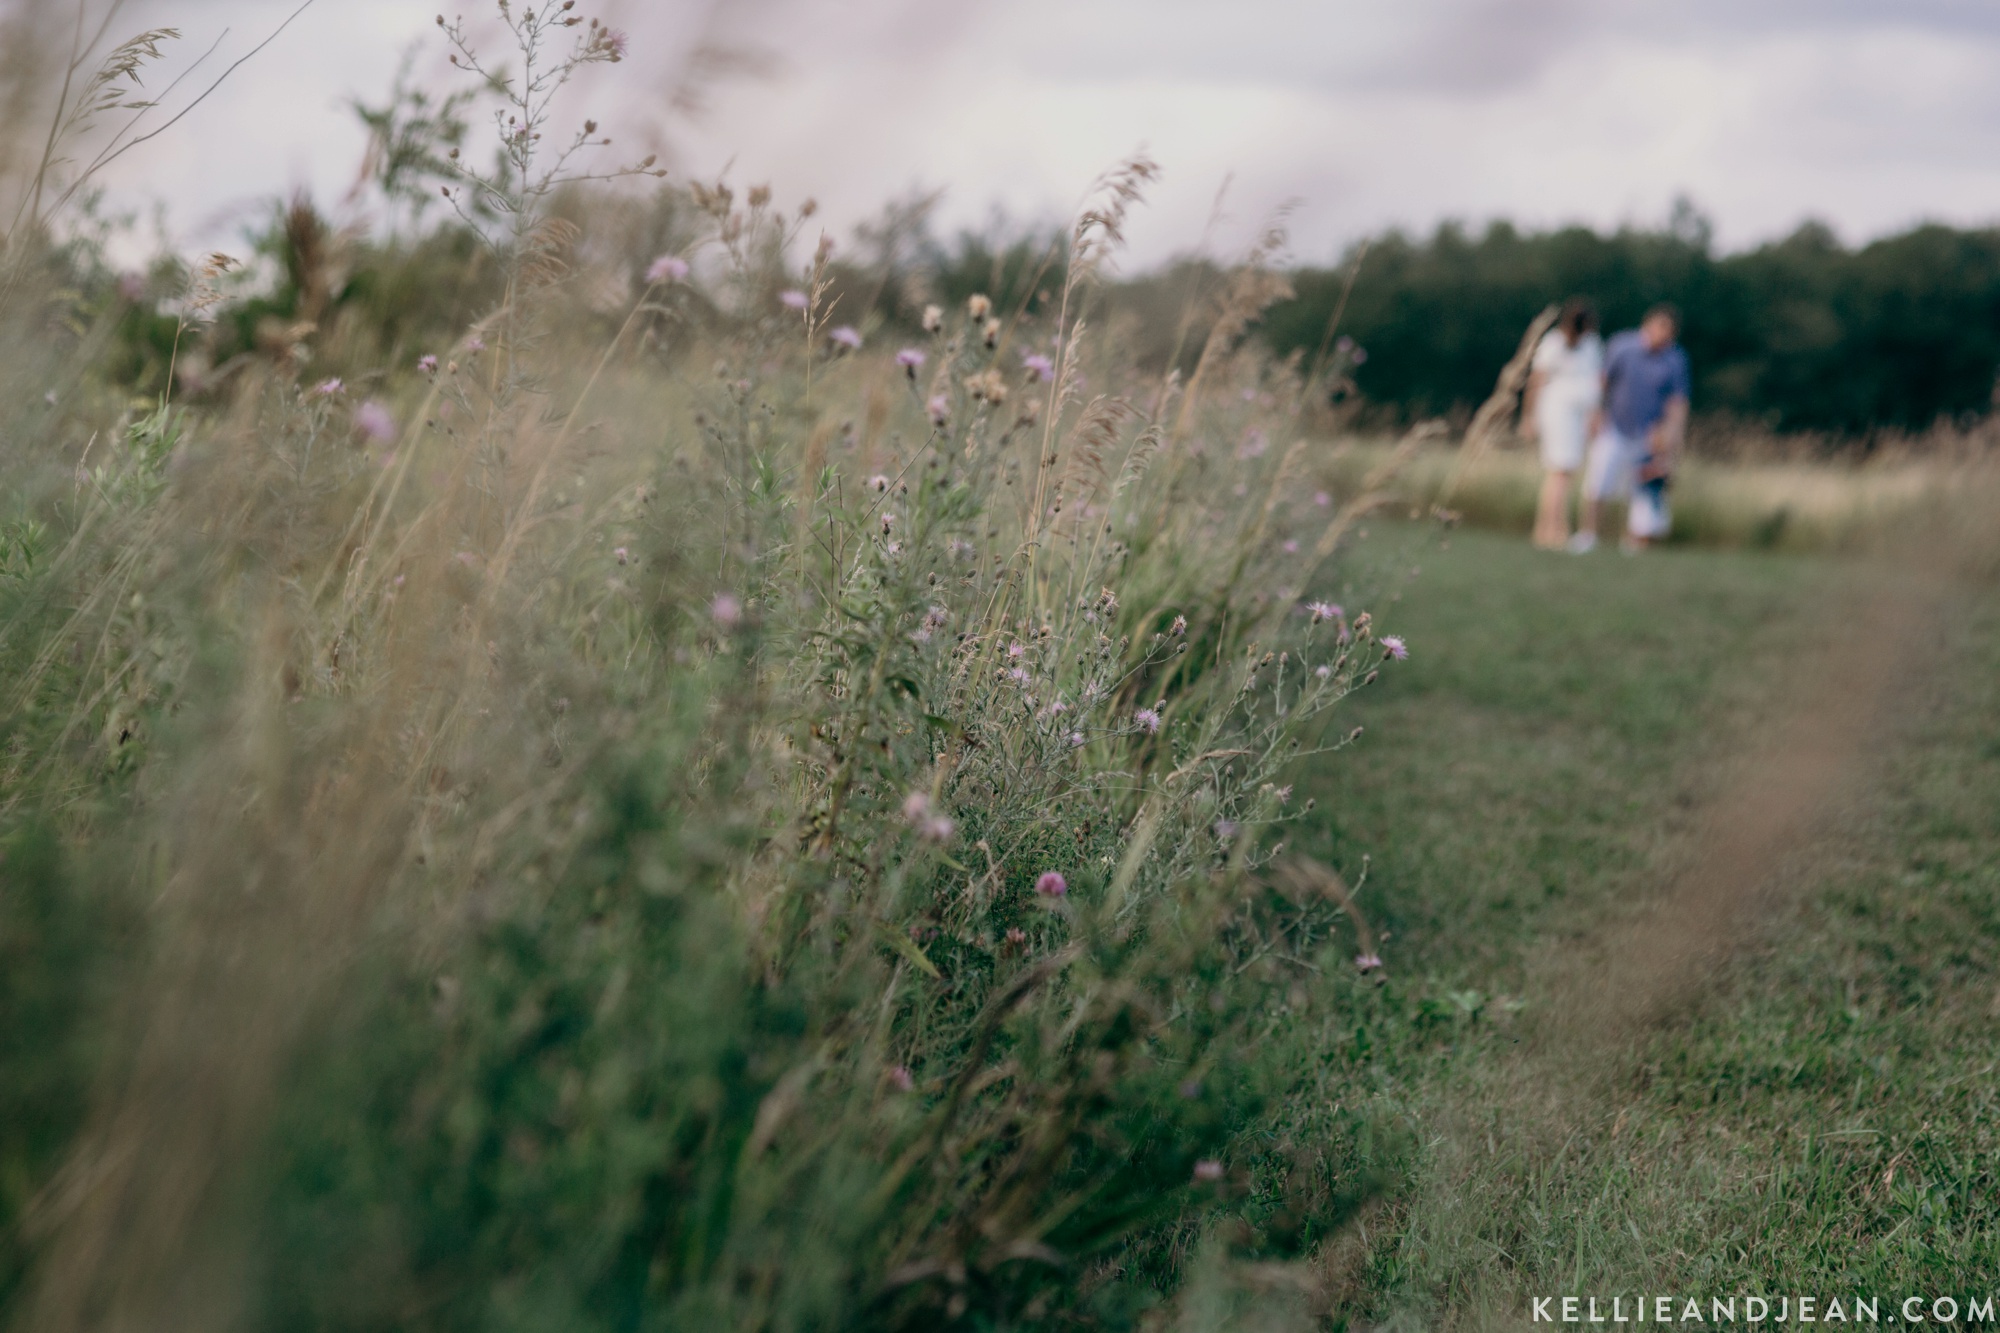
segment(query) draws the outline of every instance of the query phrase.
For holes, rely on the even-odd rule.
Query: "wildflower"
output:
[[[470,354],[476,354],[486,349],[486,344],[483,339],[475,335],[467,340],[465,344],[466,351]]]
[[[927,793],[920,790],[913,790],[907,795],[902,807],[903,817],[914,826],[919,826],[930,816],[931,802]]]
[[[919,826],[919,835],[923,840],[939,844],[948,843],[954,835],[955,825],[951,819],[941,816],[934,816]]]
[[[976,294],[969,298],[967,307],[970,318],[976,321],[982,321],[988,318],[992,310],[992,303],[989,297],[984,294]]]
[[[779,298],[780,303],[787,309],[797,311],[805,311],[809,303],[809,299],[805,293],[796,289],[789,289],[780,293]]]
[[[1155,734],[1159,731],[1161,724],[1161,716],[1157,710],[1149,708],[1141,708],[1134,713],[1133,717],[1135,722],[1149,734]]]
[[[1384,965],[1379,956],[1371,952],[1358,955],[1355,960],[1356,967],[1364,973],[1374,970],[1381,969]]]
[[[1381,644],[1391,658],[1398,661],[1408,660],[1409,651],[1405,642],[1401,637],[1391,635],[1381,639]]]
[[[1054,378],[1054,367],[1050,358],[1040,354],[1028,354],[1023,356],[1023,366],[1033,380],[1046,383]]]
[[[1027,937],[1025,931],[1018,927],[1010,927],[1004,935],[1005,944],[1011,948],[1018,948],[1025,944]]]
[[[1011,659],[1018,659],[1024,655],[1025,651],[1024,645],[1018,642],[1015,642],[1008,645],[1007,654]]]
[[[1344,357],[1349,354],[1355,347],[1355,340],[1349,335],[1340,335],[1335,344],[1335,350]]]
[[[927,305],[923,312],[921,326],[925,332],[935,334],[942,331],[943,326],[943,311],[938,305]]]
[[[885,552],[892,556],[899,555],[903,549],[903,544],[899,541],[891,541],[885,544]]]
[[[1282,545],[1282,550],[1287,554],[1297,554],[1300,548],[1299,543],[1293,539],[1287,539]]]
[[[1170,633],[1176,636],[1185,635],[1187,628],[1187,622],[1184,615],[1177,615],[1170,628]]]
[[[1246,432],[1236,452],[1236,457],[1240,460],[1248,460],[1261,457],[1267,451],[1269,442],[1267,434],[1260,429],[1253,427]]]
[[[1310,613],[1315,624],[1323,620],[1335,620],[1344,617],[1344,611],[1341,606],[1323,601],[1315,601],[1306,604],[1305,609]]]
[[[990,349],[996,347],[1002,328],[1002,323],[996,318],[991,318],[986,321],[983,327],[982,334],[985,345]]]
[[[1068,889],[1066,879],[1061,873],[1054,871],[1046,871],[1038,878],[1035,885],[1035,894],[1047,898],[1058,898],[1066,896]]]
[[[1071,731],[1067,738],[1068,745],[1072,748],[1080,748],[1087,743],[1085,735],[1079,731]]]
[[[338,395],[344,391],[344,385],[341,379],[334,377],[323,381],[314,388],[314,394],[323,397]]]
[[[905,370],[910,379],[914,380],[917,372],[926,363],[927,357],[922,350],[912,347],[906,347],[899,351],[896,357],[896,364]]]
[[[1313,502],[1317,507],[1324,508],[1330,507],[1332,496],[1327,492],[1323,490],[1316,493],[1313,498]]]
[[[710,605],[710,613],[713,620],[724,629],[731,629],[740,622],[743,612],[742,604],[737,597],[726,592],[716,594]]]
[[[1368,354],[1364,348],[1359,347],[1355,347],[1351,353],[1350,358],[1353,364],[1358,366],[1366,362],[1368,358]]]
[[[1031,674],[1022,667],[1014,667],[1004,673],[1006,678],[1024,687],[1031,682]]]
[[[417,365],[420,372],[428,376],[436,373],[439,364],[438,359],[435,355],[427,354],[419,358]]]
[[[1288,804],[1293,792],[1293,787],[1289,784],[1276,789],[1275,795],[1280,805]]]
[[[828,335],[831,341],[849,350],[859,350],[863,342],[862,337],[854,327],[843,325],[832,330]]]
[[[622,566],[629,563],[629,548],[622,546],[614,549],[613,554],[618,564]]]
[[[689,275],[690,267],[687,261],[677,256],[663,255],[654,260],[644,276],[648,285],[656,285],[666,282],[683,280]]]
[[[1213,1182],[1223,1179],[1224,1169],[1222,1163],[1213,1159],[1201,1159],[1194,1165],[1193,1178],[1199,1182]]]
[[[949,402],[943,395],[932,396],[927,405],[927,410],[930,418],[935,427],[943,427],[947,422],[949,415]]]
[[[395,438],[398,424],[389,409],[377,400],[370,399],[356,409],[354,418],[356,426],[369,438],[378,442],[386,442]]]
[[[1323,681],[1329,679],[1332,673],[1332,667],[1322,664],[1315,669],[1314,674],[1317,678]]]
[[[1214,832],[1218,839],[1226,842],[1233,838],[1239,830],[1239,826],[1236,822],[1227,820],[1216,821],[1214,828]]]
[[[600,29],[596,43],[597,48],[610,63],[619,63],[625,56],[629,46],[629,38],[624,32],[606,27]]]
[[[914,1081],[912,1073],[907,1066],[897,1065],[890,1070],[888,1075],[890,1083],[898,1090],[902,1092],[911,1092],[914,1087]]]
[[[878,493],[886,492],[889,485],[889,479],[884,474],[876,474],[867,479],[866,487]]]

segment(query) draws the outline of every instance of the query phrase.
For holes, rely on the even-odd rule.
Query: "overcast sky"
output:
[[[1131,234],[1135,264],[1196,247],[1219,186],[1232,180],[1214,250],[1240,249],[1270,211],[1291,200],[1294,255],[1325,262],[1356,237],[1392,224],[1426,231],[1440,219],[1509,217],[1526,224],[1660,222],[1682,192],[1712,217],[1723,246],[1753,245],[1817,216],[1856,242],[1929,218],[1969,224],[2000,221],[2000,5],[1988,0],[1298,0],[688,0],[583,0],[632,34],[632,57],[584,90],[576,104],[634,146],[664,146],[677,175],[729,172],[737,184],[770,181],[782,202],[816,196],[835,234],[913,187],[944,187],[946,225],[977,224],[999,209],[1015,219],[1066,218],[1095,173],[1143,146],[1165,172]],[[434,0],[320,0],[179,127],[117,164],[116,198],[166,203],[171,240],[186,247],[229,241],[261,199],[303,186],[334,202],[352,185],[364,141],[344,99],[379,96],[408,43],[425,40],[420,69],[443,71]],[[228,29],[214,66],[265,38],[297,0],[140,0],[139,18],[181,26],[190,55]],[[715,86],[699,121],[672,118],[662,106],[701,35],[762,53],[766,72]]]

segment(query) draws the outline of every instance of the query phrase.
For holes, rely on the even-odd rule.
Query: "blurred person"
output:
[[[1581,554],[1596,548],[1602,500],[1613,497],[1630,497],[1623,548],[1632,554],[1667,536],[1671,526],[1668,487],[1684,438],[1690,399],[1690,368],[1685,352],[1677,343],[1680,320],[1676,308],[1662,303],[1649,310],[1638,328],[1614,335],[1605,351],[1602,400],[1584,476],[1582,525],[1570,542],[1570,550]]]
[[[1556,324],[1543,336],[1534,354],[1522,412],[1523,433],[1539,440],[1544,474],[1533,538],[1536,547],[1561,550],[1570,538],[1569,500],[1572,481],[1584,463],[1587,443],[1601,403],[1604,351],[1594,307],[1580,296],[1565,301]]]

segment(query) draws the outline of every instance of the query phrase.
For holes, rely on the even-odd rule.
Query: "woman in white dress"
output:
[[[1522,411],[1523,433],[1539,440],[1544,473],[1534,533],[1534,545],[1546,549],[1562,549],[1570,537],[1570,493],[1572,482],[1584,462],[1586,447],[1602,397],[1603,345],[1597,332],[1597,313],[1588,301],[1574,296],[1564,303],[1557,324],[1545,334],[1535,353]]]

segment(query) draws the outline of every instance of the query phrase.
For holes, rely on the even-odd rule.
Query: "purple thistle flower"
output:
[[[1357,346],[1352,351],[1350,355],[1352,363],[1357,366],[1365,363],[1368,358],[1368,354],[1365,349]]]
[[[685,280],[691,270],[687,261],[677,256],[663,255],[654,260],[644,276],[648,285],[657,285],[664,282]]]
[[[1212,1182],[1221,1180],[1224,1175],[1224,1168],[1221,1162],[1213,1159],[1201,1159],[1194,1165],[1193,1177],[1196,1182]]]
[[[936,816],[925,821],[919,829],[920,835],[924,840],[940,844],[948,843],[954,835],[955,825],[951,819],[941,816]]]
[[[1149,708],[1142,708],[1135,711],[1133,717],[1135,722],[1149,734],[1155,734],[1159,731],[1161,724],[1161,716],[1157,710]]]
[[[486,344],[483,339],[475,335],[467,340],[465,344],[466,351],[471,354],[476,354],[486,349]]]
[[[906,1065],[896,1065],[889,1072],[889,1081],[899,1092],[911,1092],[914,1087],[914,1079],[912,1073]]]
[[[1379,956],[1373,953],[1364,953],[1356,957],[1355,962],[1358,969],[1364,973],[1374,970],[1381,969],[1384,965]]]
[[[1323,664],[1315,668],[1314,675],[1319,679],[1323,681],[1329,679],[1332,673],[1332,668],[1328,665]]]
[[[422,374],[429,375],[434,375],[438,368],[438,359],[435,355],[427,354],[420,357],[417,363],[417,367]]]
[[[896,364],[907,372],[910,378],[914,379],[917,371],[923,367],[927,360],[927,355],[922,350],[912,347],[905,347],[897,353]]]
[[[1409,650],[1404,640],[1398,636],[1385,636],[1380,641],[1382,646],[1391,658],[1398,661],[1406,661],[1409,656]]]
[[[1080,731],[1071,731],[1067,738],[1068,745],[1072,748],[1080,748],[1087,743],[1085,735]]]
[[[620,62],[626,55],[629,45],[629,38],[623,31],[605,28],[600,39],[602,49],[608,54],[608,58],[614,63]]]
[[[1066,896],[1068,889],[1065,877],[1057,871],[1046,871],[1038,878],[1035,885],[1036,895],[1049,898],[1058,898]]]
[[[1324,491],[1318,491],[1313,498],[1313,502],[1317,507],[1326,508],[1330,506],[1332,498],[1328,492]]]
[[[904,818],[913,825],[920,825],[930,814],[930,801],[928,793],[916,789],[908,794],[902,806]]]
[[[1315,624],[1323,620],[1335,620],[1343,618],[1344,610],[1340,605],[1322,601],[1315,601],[1306,604],[1305,609],[1310,613]]]
[[[386,442],[394,439],[398,429],[395,417],[386,406],[376,400],[370,399],[356,409],[354,417],[355,425],[369,438],[378,442]]]
[[[709,608],[712,619],[722,628],[729,629],[737,625],[742,619],[743,609],[741,601],[731,593],[723,592],[714,597]]]
[[[336,376],[325,380],[318,384],[313,391],[315,395],[324,397],[337,395],[344,391],[343,381]]]
[[[863,343],[862,336],[854,327],[842,325],[830,331],[828,336],[832,342],[850,350],[859,350]]]
[[[1039,354],[1028,354],[1023,356],[1023,366],[1033,379],[1046,383],[1054,378],[1054,366],[1049,357]]]
[[[785,308],[796,311],[805,311],[810,301],[805,292],[795,289],[789,289],[780,293],[779,301]]]
[[[932,396],[927,405],[927,410],[930,418],[934,425],[941,428],[946,424],[949,416],[949,401],[942,395]]]

